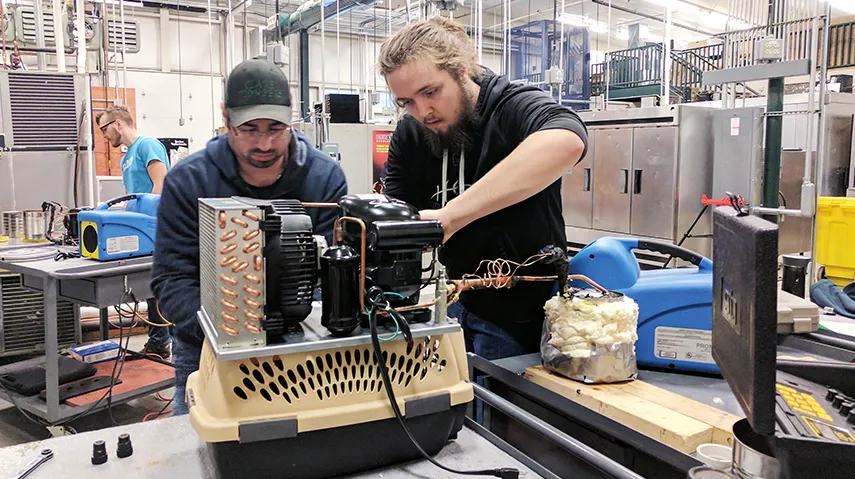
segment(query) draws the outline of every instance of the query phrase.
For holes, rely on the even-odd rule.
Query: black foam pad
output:
[[[773,435],[775,429],[775,399],[777,320],[777,276],[778,230],[775,224],[751,215],[740,216],[732,206],[723,206],[714,210],[713,247],[713,315],[712,354],[724,378],[734,393],[754,431],[759,434]]]

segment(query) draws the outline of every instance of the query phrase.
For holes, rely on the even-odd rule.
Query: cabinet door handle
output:
[[[583,191],[587,192],[592,190],[591,189],[591,168],[584,168],[583,173]]]
[[[642,193],[642,170],[636,169],[634,172],[634,178],[633,193],[637,195]]]
[[[619,188],[620,194],[628,194],[629,187],[628,183],[629,183],[629,169],[621,169],[620,182]]]

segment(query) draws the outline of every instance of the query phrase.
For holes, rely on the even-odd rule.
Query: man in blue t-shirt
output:
[[[127,147],[127,151],[121,161],[123,183],[128,194],[143,193],[161,194],[165,177],[170,166],[167,151],[163,144],[156,139],[138,134],[133,117],[126,106],[113,106],[99,113],[96,117],[96,122],[102,134],[114,148]],[[169,330],[159,313],[156,300],[147,300],[149,322],[149,338],[142,353],[159,355],[165,359],[170,356],[171,339]]]

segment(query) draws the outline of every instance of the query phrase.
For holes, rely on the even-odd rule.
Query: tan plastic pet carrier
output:
[[[371,344],[240,360],[218,361],[206,341],[198,371],[190,375],[187,385],[187,395],[192,425],[200,437],[209,443],[219,477],[326,478],[415,459],[420,456],[396,418],[388,400]],[[467,405],[473,400],[473,390],[468,381],[468,369],[462,329],[434,337],[416,337],[410,346],[402,338],[381,343],[385,362],[400,409],[411,432],[427,453],[436,455],[461,429]]]

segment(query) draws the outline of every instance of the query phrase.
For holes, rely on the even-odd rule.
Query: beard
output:
[[[460,89],[460,110],[456,121],[448,127],[445,132],[434,131],[424,123],[418,123],[424,132],[430,148],[435,156],[441,158],[444,150],[454,153],[464,151],[474,143],[475,135],[481,117],[476,110],[475,100],[465,87],[462,82],[458,80],[458,85]]]
[[[249,165],[255,168],[264,169],[272,167],[284,157],[284,153],[273,152],[273,157],[268,160],[258,160],[253,158],[254,155],[265,155],[271,153],[270,151],[264,151],[256,149],[252,149],[244,160]]]

